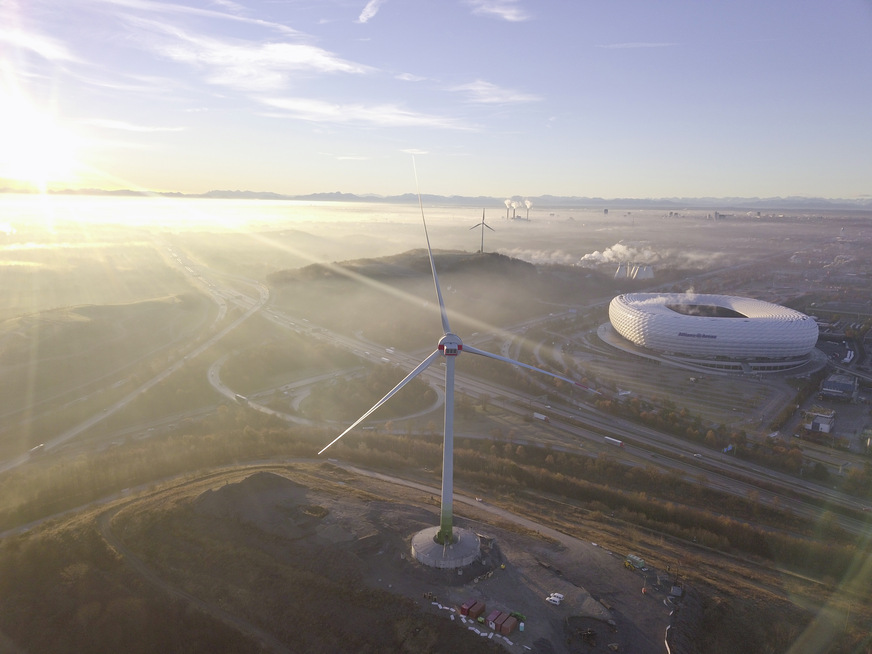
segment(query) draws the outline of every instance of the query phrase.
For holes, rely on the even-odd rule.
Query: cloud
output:
[[[98,77],[91,73],[78,73],[76,78],[81,84],[104,90],[121,93],[145,94],[152,100],[158,95],[170,95],[176,98],[181,82],[166,76],[137,74],[127,70],[113,71],[120,79],[110,79],[106,77]]]
[[[285,111],[287,117],[314,122],[353,124],[358,123],[382,126],[403,127],[431,127],[447,129],[466,130],[470,128],[451,118],[414,112],[393,104],[368,105],[357,103],[333,103],[309,98],[289,97],[265,97],[260,99],[266,105]]]
[[[529,20],[529,15],[520,6],[518,0],[468,0],[468,4],[472,5],[474,14],[489,16],[493,16],[509,22],[521,22]]]
[[[230,0],[212,0],[213,3],[217,5],[233,11],[240,12],[245,10],[244,6]]]
[[[450,90],[467,94],[467,101],[472,103],[487,104],[514,104],[541,101],[541,97],[511,89],[505,89],[485,81],[477,80],[470,83],[454,87]]]
[[[576,256],[561,250],[540,250],[520,248],[513,249],[500,249],[498,253],[538,265],[573,265],[578,261]]]
[[[63,44],[49,37],[15,28],[0,30],[0,43],[5,43],[15,48],[32,52],[49,61],[58,62],[75,62],[79,60]]]
[[[147,11],[163,15],[182,14],[244,23],[264,27],[287,34],[298,34],[298,32],[280,23],[247,17],[242,15],[170,3],[158,2],[150,0],[94,0],[115,7],[130,10]],[[226,1],[218,1],[218,5],[236,11],[245,12],[245,8],[235,3]]]
[[[397,75],[396,74],[395,78],[402,81],[418,82],[426,80],[427,78],[409,73],[401,73]]]
[[[370,20],[377,14],[380,8],[386,0],[369,0],[359,16],[358,21],[363,24],[367,23]]]
[[[371,159],[371,157],[363,155],[343,154],[339,154],[331,152],[318,152],[319,155],[327,157],[334,159],[338,161],[366,161]]]
[[[292,73],[306,74],[328,73],[365,74],[373,71],[370,67],[346,60],[322,48],[304,43],[280,42],[254,42],[235,39],[221,39],[200,34],[188,33],[177,27],[150,20],[137,21],[158,37],[147,42],[147,46],[162,56],[206,71],[206,79],[209,83],[239,89],[267,91],[285,88]]]
[[[599,265],[625,263],[674,267],[698,267],[707,269],[722,262],[725,255],[715,252],[698,252],[685,249],[674,249],[668,248],[656,250],[647,244],[627,244],[619,242],[612,246],[599,251],[583,255],[577,263],[582,266],[594,266]]]
[[[613,263],[625,263],[652,264],[661,261],[661,255],[649,247],[645,246],[639,247],[629,246],[622,243],[616,243],[616,244],[602,251],[598,251],[582,256],[580,262],[584,264]]]

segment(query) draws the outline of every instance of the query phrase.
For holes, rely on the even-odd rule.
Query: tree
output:
[[[827,481],[829,477],[829,473],[824,465],[820,462],[816,462],[809,476],[813,479],[821,481]]]

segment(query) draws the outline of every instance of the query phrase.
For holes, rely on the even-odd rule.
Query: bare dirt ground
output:
[[[534,520],[481,504],[456,504],[456,525],[472,529],[483,536],[482,559],[463,570],[438,570],[422,566],[410,556],[410,537],[420,529],[438,524],[438,508],[432,493],[367,477],[327,464],[317,471],[323,482],[314,484],[308,475],[296,475],[292,469],[255,472],[236,481],[222,483],[191,498],[190,507],[206,523],[219,521],[222,529],[245,531],[248,546],[274,552],[278,541],[307,549],[312,561],[344,561],[356,568],[366,586],[411,599],[422,611],[444,619],[444,627],[467,633],[469,639],[486,639],[511,652],[665,652],[664,638],[673,608],[665,599],[670,587],[661,571],[663,585],[657,588],[657,571],[631,572],[623,567],[623,554],[612,553],[584,539],[584,534],[566,535],[536,524]],[[462,618],[458,609],[467,599],[481,599],[487,604],[486,616],[495,609],[524,615],[524,629],[503,637],[482,624]],[[561,593],[565,598],[558,607],[544,601],[550,593]],[[646,594],[640,592],[647,578]]]

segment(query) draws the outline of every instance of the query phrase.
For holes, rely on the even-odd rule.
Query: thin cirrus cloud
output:
[[[474,14],[492,16],[510,22],[521,22],[529,20],[530,16],[520,5],[519,0],[469,0],[468,3],[472,6]]]
[[[297,31],[283,24],[261,19],[250,18],[242,15],[247,9],[236,3],[220,0],[216,4],[230,11],[219,11],[188,6],[181,4],[158,2],[151,0],[94,0],[121,10],[147,12],[166,16],[181,14],[243,23],[267,28],[288,34],[297,34]]]
[[[410,73],[400,73],[395,76],[395,78],[401,81],[416,82],[424,81],[428,78]]]
[[[303,82],[305,78],[336,74],[365,75],[377,72],[374,68],[341,57],[320,47],[287,39],[269,42],[222,38],[184,30],[168,22],[142,18],[136,18],[142,45],[164,58],[186,65],[200,73],[200,77],[210,84],[238,91],[276,111],[272,116],[320,123],[351,124],[397,127],[426,127],[456,130],[472,130],[470,126],[453,117],[414,111],[392,102],[374,103],[355,101],[332,102],[310,97],[280,95],[294,82]],[[370,6],[371,12],[377,11],[379,5]],[[136,2],[141,0],[119,0],[123,2]]]
[[[442,116],[420,113],[408,110],[393,104],[382,104],[368,105],[357,103],[334,103],[306,98],[273,98],[260,98],[263,103],[283,112],[280,116],[321,123],[364,124],[398,127],[431,127],[447,129],[466,130],[472,129],[454,119]]]
[[[150,34],[139,33],[147,47],[163,57],[206,71],[206,80],[214,84],[264,91],[284,87],[293,73],[300,74],[344,73],[356,75],[366,74],[372,71],[370,67],[344,59],[327,50],[309,44],[284,41],[255,42],[238,39],[223,39],[185,31],[176,26],[151,20],[139,19],[137,23]]]
[[[358,21],[363,24],[367,23],[370,20],[377,14],[380,8],[385,2],[385,0],[369,0],[359,16]]]
[[[531,94],[511,89],[506,89],[482,80],[478,80],[470,83],[453,87],[452,91],[463,93],[467,95],[467,102],[479,104],[515,104],[541,101],[541,97]]]
[[[30,51],[46,60],[54,62],[76,62],[80,60],[74,55],[61,43],[49,37],[31,32],[18,29],[11,29],[7,30],[0,30],[0,42],[20,50]]]
[[[178,28],[153,21],[144,21],[156,36],[147,45],[162,57],[206,71],[205,79],[213,84],[247,90],[267,91],[282,88],[287,85],[293,74],[319,74],[328,73],[365,74],[373,71],[370,67],[341,58],[328,51],[313,45],[283,41],[277,42],[253,42],[236,39],[220,39],[200,34],[184,32]]]

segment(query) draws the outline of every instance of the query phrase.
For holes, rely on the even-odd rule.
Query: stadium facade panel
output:
[[[813,318],[792,309],[764,301],[736,296],[699,294],[655,294],[635,293],[616,296],[609,305],[609,317],[613,329],[624,338],[638,346],[677,357],[745,361],[804,358],[809,355],[817,343],[818,327]]]

